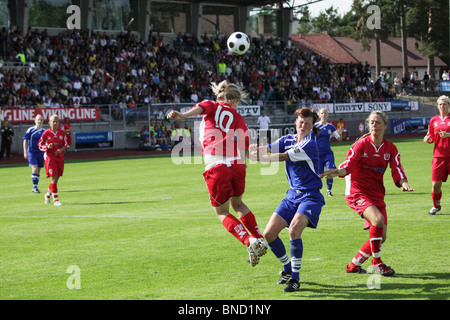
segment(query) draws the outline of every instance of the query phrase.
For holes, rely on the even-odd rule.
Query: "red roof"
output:
[[[297,34],[291,36],[292,42],[296,45],[300,47],[304,47],[314,52],[319,54],[334,63],[356,63],[357,61],[337,42],[334,38],[327,34]]]
[[[298,34],[290,36],[294,45],[304,49],[308,49],[327,58],[334,63],[355,63],[359,62],[363,63],[367,62],[372,65],[375,65],[375,40],[369,40],[370,51],[361,51],[362,43],[351,38],[343,37],[332,37],[327,34]],[[397,37],[390,37],[385,39],[381,40],[380,51],[381,49],[381,67],[402,67],[402,61],[401,38]],[[420,54],[416,48],[416,44],[421,44],[413,38],[407,38],[408,58],[408,66],[415,67],[422,67],[427,66],[427,57]],[[446,64],[439,58],[435,56],[435,67],[446,66]]]

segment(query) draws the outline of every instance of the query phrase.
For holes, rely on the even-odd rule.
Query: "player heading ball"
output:
[[[179,120],[198,115],[203,115],[203,120],[200,129],[200,138],[205,165],[205,170],[203,174],[208,190],[211,203],[218,218],[229,233],[246,246],[251,265],[256,266],[261,258],[267,251],[267,245],[260,231],[253,213],[241,200],[245,190],[246,166],[244,156],[248,156],[249,140],[248,128],[243,117],[236,110],[239,103],[246,100],[248,95],[241,87],[225,80],[218,84],[212,83],[211,88],[216,96],[216,101],[205,100],[195,105],[189,110],[183,113],[173,110],[166,117],[170,119]],[[239,219],[230,213],[230,205],[238,215]]]

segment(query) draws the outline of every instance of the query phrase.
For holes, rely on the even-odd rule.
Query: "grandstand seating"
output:
[[[0,67],[1,76],[0,103],[1,107],[13,107],[26,108],[40,106],[44,107],[113,104],[125,108],[131,98],[138,106],[153,103],[192,103],[191,96],[194,92],[200,100],[212,97],[208,86],[210,82],[226,79],[243,84],[250,93],[250,104],[260,104],[273,109],[277,101],[287,101],[292,105],[307,105],[315,101],[374,101],[392,99],[396,94],[384,79],[374,79],[363,64],[334,65],[320,55],[304,52],[273,38],[254,38],[250,52],[244,56],[230,55],[226,49],[226,36],[218,37],[203,36],[198,40],[186,34],[164,40],[160,34],[151,34],[148,41],[140,41],[135,35],[122,33],[116,36],[103,33],[94,33],[89,37],[87,31],[68,30],[51,38],[46,31],[29,30],[24,37],[19,30],[12,28],[8,30],[4,28],[1,34],[4,57]],[[216,67],[220,60],[227,64],[226,74],[219,74]],[[19,61],[17,54],[25,51],[27,63],[24,67]],[[30,90],[20,90],[21,84],[25,84]]]

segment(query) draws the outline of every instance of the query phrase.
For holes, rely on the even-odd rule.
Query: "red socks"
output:
[[[376,265],[382,262],[380,257],[381,251],[381,247],[383,239],[382,237],[383,235],[383,227],[379,228],[380,227],[371,226],[370,230],[369,231],[369,238],[371,247],[372,257],[373,255],[372,265]]]
[[[49,184],[49,189],[51,192],[53,194],[58,192],[57,189],[57,185],[52,183]]]
[[[263,237],[258,227],[254,214],[250,211],[246,214],[246,215],[240,218],[240,219],[243,224],[247,229],[253,237],[257,238],[261,238]]]
[[[372,265],[376,265],[382,263],[380,255],[381,255],[381,247],[383,239],[383,228],[379,228],[377,227],[371,226],[369,232],[369,240],[365,242],[362,246],[360,250],[353,259],[350,265],[351,268],[356,268],[354,267],[360,266],[372,255],[373,259],[372,260]]]
[[[58,192],[57,185],[52,183],[50,183],[49,186],[49,190],[51,193],[53,197],[54,202],[55,201],[58,201]]]
[[[235,217],[231,214],[225,217],[222,223],[227,230],[229,232],[239,240],[239,241],[247,246],[249,245],[249,239],[251,236],[255,238],[263,238],[256,221],[255,217],[250,210],[246,215],[240,218],[241,222]]]
[[[371,253],[370,240],[367,240],[362,246],[360,250],[356,255],[352,261],[352,267],[361,266],[371,255]]]
[[[247,232],[245,228],[239,220],[231,214],[230,214],[226,216],[222,222],[223,225],[227,230],[229,232],[235,237],[242,243],[247,246],[249,246],[249,240],[250,236]]]
[[[431,195],[433,202],[433,206],[436,208],[440,208],[440,200],[442,196],[442,192],[437,193],[433,193],[432,191]]]

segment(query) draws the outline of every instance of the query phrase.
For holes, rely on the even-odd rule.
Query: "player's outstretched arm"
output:
[[[270,150],[267,146],[263,146],[259,147],[258,144],[254,143],[255,144],[250,144],[248,151],[248,157],[250,160],[257,161],[262,161],[261,156],[262,156],[268,153]]]
[[[323,172],[325,173],[320,174],[319,177],[322,178],[326,177],[327,179],[331,179],[339,176],[340,177],[346,176],[347,175],[347,171],[344,169],[328,169]]]
[[[200,115],[203,111],[204,109],[201,107],[197,105],[183,113],[178,112],[180,111],[173,110],[168,113],[167,117],[168,119],[179,120],[183,120],[189,117]]]
[[[268,146],[264,146],[258,147],[258,145],[256,144],[251,144],[249,147],[249,159],[251,160],[263,162],[280,162],[285,161],[289,159],[288,153],[284,153],[266,154],[271,151],[269,147]]]

